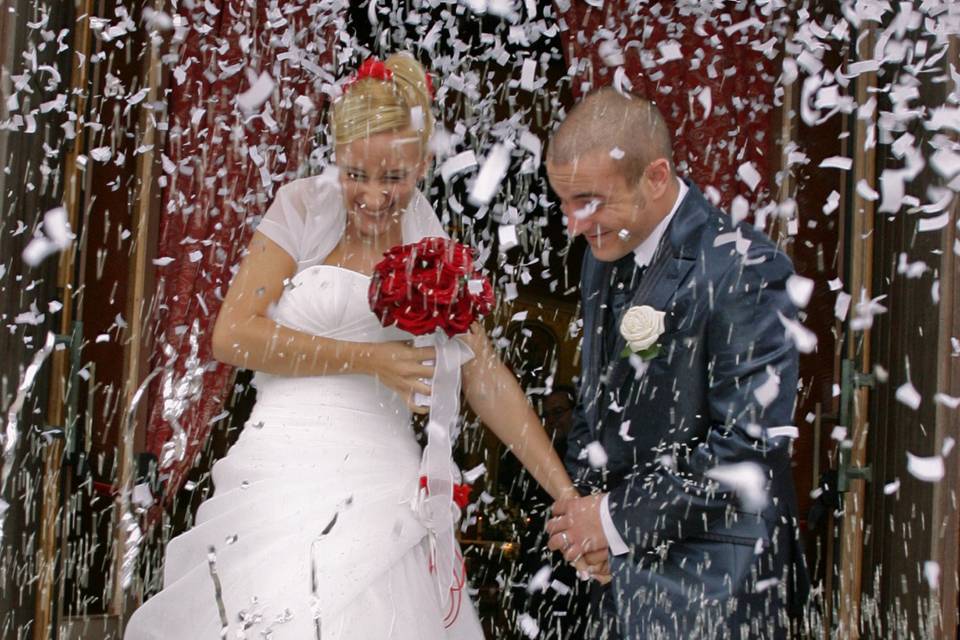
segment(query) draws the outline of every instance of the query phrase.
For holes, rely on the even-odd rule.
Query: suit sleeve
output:
[[[610,492],[609,504],[612,518],[625,543],[639,553],[668,540],[677,540],[720,528],[734,510],[747,510],[728,486],[717,485],[704,474],[713,468],[746,463],[760,472],[761,490],[768,489],[775,474],[789,473],[789,437],[765,437],[766,429],[792,424],[797,382],[797,352],[785,332],[780,316],[794,318],[795,310],[786,291],[786,281],[793,272],[789,259],[770,246],[754,248],[728,268],[714,288],[717,292],[704,333],[707,362],[707,387],[710,427],[706,438],[695,446],[686,465],[678,465],[683,471],[661,465],[636,474]]]

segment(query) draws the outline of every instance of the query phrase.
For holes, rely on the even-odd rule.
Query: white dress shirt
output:
[[[663,218],[646,239],[641,242],[634,250],[635,260],[638,266],[643,267],[649,266],[656,252],[662,238],[689,189],[681,179],[677,178],[679,185],[679,191],[676,199],[668,215]],[[609,509],[609,494],[604,493],[600,508],[600,516],[604,534],[606,538],[612,555],[622,555],[627,553],[629,549],[614,524]],[[647,362],[642,361],[636,375],[641,376],[645,373]]]

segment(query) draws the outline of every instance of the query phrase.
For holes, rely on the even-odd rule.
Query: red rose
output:
[[[492,284],[479,273],[474,263],[472,250],[469,246],[441,238],[425,238],[417,243],[393,247],[384,254],[384,259],[376,265],[368,294],[371,307],[384,326],[395,325],[399,328],[415,335],[430,334],[440,327],[450,336],[466,332],[475,320],[492,309],[494,302]],[[480,293],[471,293],[468,282],[481,280]]]
[[[453,502],[457,504],[461,510],[465,509],[469,504],[472,490],[472,486],[468,484],[454,484],[453,491]]]

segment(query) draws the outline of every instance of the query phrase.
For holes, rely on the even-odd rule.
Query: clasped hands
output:
[[[566,561],[572,564],[581,574],[585,574],[605,585],[611,580],[609,562],[609,545],[603,530],[600,512],[603,494],[596,494],[587,496],[561,499],[554,503],[552,516],[545,526],[549,535],[548,548],[562,553]]]

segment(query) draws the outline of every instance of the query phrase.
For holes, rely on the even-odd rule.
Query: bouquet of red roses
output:
[[[438,237],[426,237],[415,243],[394,247],[384,254],[384,259],[375,266],[368,294],[371,308],[384,326],[395,326],[414,335],[430,335],[440,328],[450,337],[467,332],[473,321],[491,311],[494,301],[492,286],[488,279],[482,276],[474,260],[473,250],[467,245]]]

